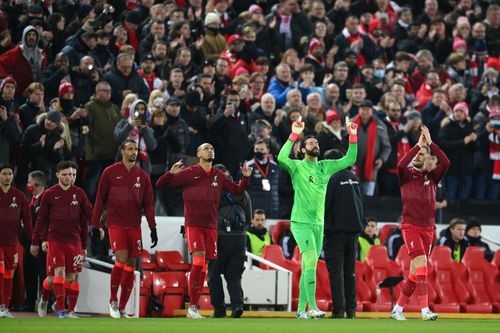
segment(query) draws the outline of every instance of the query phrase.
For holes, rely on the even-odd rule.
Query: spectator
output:
[[[281,108],[284,106],[287,99],[287,95],[290,90],[294,88],[294,82],[292,77],[290,67],[286,64],[282,63],[276,67],[276,76],[271,79],[269,86],[267,91],[272,94],[276,102],[276,107]],[[289,0],[287,1],[293,1]]]
[[[473,217],[469,221],[465,230],[465,234],[470,246],[477,246],[481,248],[484,254],[484,256],[487,261],[491,261],[493,259],[494,253],[490,248],[488,244],[482,240],[481,236],[482,230],[479,220]]]
[[[18,113],[22,128],[25,129],[30,125],[35,123],[35,119],[41,112],[45,111],[44,98],[44,93],[45,89],[43,85],[37,82],[32,82],[28,87],[26,91],[28,95],[28,97],[25,103],[19,107]]]
[[[387,248],[389,258],[392,260],[395,260],[398,253],[400,249],[404,244],[404,241],[401,232],[400,224],[402,219],[400,216],[397,221],[398,223],[396,228],[387,239],[385,244]]]
[[[79,65],[74,67],[69,73],[71,83],[74,88],[75,97],[74,100],[74,104],[78,107],[84,106],[90,99],[90,97],[94,94],[96,86],[100,78],[100,74],[96,67],[94,63],[94,59],[90,56],[84,56],[79,60]]]
[[[328,73],[328,69],[325,65],[324,59],[325,47],[324,43],[320,39],[314,38],[310,41],[309,46],[308,53],[305,59],[305,63],[314,66],[314,75],[315,79],[314,82],[316,86],[322,86],[325,75]]]
[[[0,55],[0,77],[4,78],[9,75],[11,75],[17,83],[17,89],[16,98],[20,98],[30,83],[41,80],[41,74],[47,64],[47,57],[44,50],[38,47],[38,43],[40,39],[39,34],[33,25],[28,25],[23,31],[21,42],[18,46]]]
[[[155,63],[153,55],[149,53],[143,55],[141,62],[141,69],[137,69],[137,74],[143,78],[150,92],[156,89],[163,89],[163,84],[162,79],[158,78],[155,72]]]
[[[153,21],[150,25],[150,33],[146,37],[141,40],[139,48],[139,55],[141,56],[141,60],[146,54],[150,54],[152,51],[152,47],[155,41],[166,41],[165,26],[164,22],[160,21]]]
[[[264,247],[272,243],[271,236],[265,227],[266,223],[266,212],[261,209],[256,209],[253,213],[251,223],[247,231],[247,251],[248,251],[257,256],[262,257]]]
[[[356,244],[357,236],[363,229],[363,206],[359,181],[349,169],[344,169],[333,175],[328,182],[325,200],[325,219],[324,244],[325,258],[329,274],[333,305],[332,318],[344,318],[344,311],[347,318],[354,318],[356,307],[355,263],[356,255]],[[345,154],[337,149],[325,152],[325,159],[341,159]]]
[[[379,170],[389,157],[391,151],[391,147],[385,125],[378,118],[373,115],[373,105],[371,101],[365,100],[360,104],[359,111],[359,115],[352,121],[358,125],[359,131],[358,135],[360,144],[356,161],[356,169],[361,182],[361,188],[364,195],[369,196],[373,196],[375,192],[375,188],[377,176]]]
[[[253,146],[255,142],[261,140],[265,141],[269,148],[270,155],[269,156],[271,159],[277,156],[281,147],[281,146],[277,141],[275,137],[271,135],[272,131],[272,126],[267,120],[263,119],[258,119],[255,123],[249,136],[249,143]]]
[[[473,163],[473,157],[474,153],[477,149],[477,135],[473,130],[471,121],[468,116],[469,110],[465,103],[457,103],[453,109],[453,114],[443,120],[439,139],[444,151],[450,159],[451,164],[446,177],[447,183],[447,195],[448,199],[453,201],[457,199],[463,200],[468,199],[472,185]]]
[[[340,59],[344,59],[346,55],[347,50],[353,50],[355,53],[357,65],[361,67],[368,63],[371,63],[379,54],[379,50],[368,35],[361,34],[358,30],[359,22],[358,17],[351,15],[345,19],[345,27],[340,34],[335,37],[335,45],[339,47],[339,52],[337,56]]]
[[[177,97],[173,96],[167,100],[165,109],[166,117],[165,135],[170,139],[162,138],[162,142],[169,140],[170,144],[157,145],[157,149],[151,149],[161,155],[165,154],[165,160],[166,164],[163,171],[168,170],[178,161],[186,158],[186,150],[189,144],[190,137],[187,123],[180,117],[181,106],[181,102]],[[184,211],[183,208],[182,191],[178,188],[165,188],[161,190],[162,202],[168,216],[182,216]]]
[[[214,318],[219,318],[226,317],[226,305],[224,299],[224,293],[221,276],[223,273],[227,286],[232,310],[231,317],[238,318],[242,315],[243,311],[244,299],[243,290],[241,284],[242,274],[245,269],[244,265],[246,256],[245,255],[247,244],[247,240],[246,229],[252,218],[252,204],[250,196],[246,191],[239,195],[233,195],[225,190],[221,195],[218,208],[218,223],[217,260],[209,262],[208,271],[208,279],[211,303],[214,308]],[[226,173],[227,176],[231,177],[226,168],[221,164],[213,166]]]
[[[212,12],[207,14],[204,21],[205,31],[206,29],[204,42],[202,46],[202,50],[205,58],[213,61],[217,61],[217,60],[226,47],[226,41],[223,36],[220,32],[220,26],[221,22],[219,16],[215,13]]]
[[[377,235],[378,229],[377,224],[378,220],[374,217],[365,217],[365,224],[363,232],[358,236],[358,251],[357,258],[359,261],[364,262],[367,255],[370,247],[374,245],[379,245],[381,244],[380,240]]]
[[[452,108],[448,104],[446,100],[446,96],[445,91],[439,88],[437,88],[432,91],[432,97],[427,103],[422,110],[422,120],[424,124],[428,127],[431,135],[436,143],[439,144],[438,138],[441,127],[441,123],[444,119],[452,114]]]
[[[156,149],[157,145],[152,128],[148,125],[147,121],[150,117],[146,103],[141,99],[136,99],[130,106],[128,118],[120,120],[117,124],[114,130],[114,140],[117,145],[128,139],[134,140],[137,144],[139,149],[136,164],[148,173],[151,173],[151,164],[149,156],[150,152]],[[114,160],[120,160],[119,154]]]
[[[420,115],[418,112],[414,113],[412,112],[408,118],[408,121],[403,125],[401,118],[401,107],[396,103],[390,103],[387,117],[382,121],[386,127],[388,136],[391,146],[391,151],[386,163],[382,165],[378,179],[379,188],[381,196],[400,196],[400,188],[397,177],[397,165],[404,155],[409,152],[411,148],[416,142],[410,142],[408,134],[416,124],[420,128],[420,123],[415,123]]]
[[[119,121],[123,119],[117,106],[110,101],[112,88],[109,83],[102,81],[96,85],[95,94],[85,106],[85,108],[88,114],[87,121],[89,129],[85,146],[85,158],[87,170],[87,176],[85,186],[85,190],[92,204],[95,200],[96,192],[99,178],[105,168],[113,164],[117,150],[117,145],[114,139],[114,130]]]
[[[87,55],[93,54],[93,50],[97,47],[97,33],[88,31],[80,35],[78,34],[73,36],[73,38],[68,42],[61,52],[67,55],[69,60],[69,67],[72,68],[80,63],[81,58]]]
[[[192,90],[187,93],[186,102],[181,107],[181,117],[186,123],[189,136],[189,143],[186,149],[186,155],[187,165],[191,165],[196,164],[197,160],[196,154],[197,148],[203,143],[207,141],[208,134],[207,115],[207,109],[201,105],[202,102],[200,92],[197,90]]]
[[[443,64],[450,53],[451,53],[453,41],[452,38],[447,36],[446,31],[446,26],[444,20],[441,18],[435,18],[430,22],[429,32],[422,45],[421,48],[429,50],[434,56],[438,64]]]
[[[10,76],[8,76],[1,81],[0,88],[0,105],[3,105],[6,109],[8,113],[15,113],[16,104],[14,101],[14,96],[16,92],[17,84],[15,80]]]
[[[237,174],[240,164],[249,156],[250,150],[245,118],[238,110],[240,105],[240,98],[238,93],[234,90],[229,93],[226,99],[226,103],[214,117],[209,125],[209,141],[213,144],[216,151],[218,152],[215,158],[217,163],[225,165],[233,177]]]
[[[358,115],[362,102],[366,99],[367,95],[365,86],[359,83],[354,85],[353,85],[351,90],[346,90],[346,98],[348,102],[343,107],[344,114],[350,116],[348,117],[353,118]]]
[[[469,242],[465,236],[466,223],[465,220],[458,218],[453,218],[450,222],[448,227],[445,231],[444,235],[439,239],[439,245],[446,246],[450,248],[452,257],[457,263],[460,263],[465,253],[466,248],[469,246]]]
[[[55,181],[55,173],[57,164],[64,158],[71,145],[69,130],[66,125],[61,122],[63,116],[59,111],[51,110],[47,113],[42,113],[36,118],[36,122],[28,127],[23,134],[20,145],[23,158],[30,166],[30,170],[39,170],[43,172],[47,175],[47,184],[53,184]]]
[[[337,112],[341,118],[344,116],[344,111],[339,99],[340,97],[340,90],[339,86],[335,83],[331,83],[323,88],[322,109],[327,110],[332,110]]]
[[[58,97],[58,88],[60,83],[64,78],[68,78],[69,70],[70,69],[69,64],[68,56],[61,52],[57,54],[53,63],[48,65],[46,69],[41,73],[41,82],[45,89],[44,99],[46,105],[54,98]]]
[[[120,105],[124,97],[131,92],[138,94],[139,98],[143,100],[148,100],[149,96],[149,91],[147,86],[144,82],[143,78],[138,75],[133,69],[133,59],[129,54],[121,53],[117,58],[115,63],[111,68],[109,72],[104,75],[104,79],[109,82],[113,89],[111,98],[111,102],[117,105]]]
[[[22,134],[21,130],[19,127],[14,111],[8,109],[8,104],[6,105],[2,103],[4,105],[0,105],[0,164],[7,164],[15,160],[14,156],[10,155],[14,148],[18,144]],[[11,85],[10,83],[6,84],[4,82],[9,79],[5,79],[0,89],[3,93],[5,86]],[[16,90],[12,90],[12,97],[14,92]]]
[[[318,133],[317,138],[319,146],[321,147],[320,158],[323,158],[325,152],[330,150],[335,149],[339,151],[344,154],[347,152],[348,144],[348,134],[346,130],[342,127],[341,118],[338,113],[332,110],[328,110],[326,113],[326,117],[325,121],[321,122],[318,127],[317,132]]]
[[[500,6],[496,4],[491,4],[488,8],[486,14],[485,27],[486,25],[486,39],[488,51],[491,56],[496,57],[500,56]]]
[[[260,139],[254,143],[254,158],[246,164],[253,168],[252,175],[247,191],[252,198],[252,206],[256,209],[261,209],[267,212],[267,217],[272,218],[278,218],[279,206],[279,198],[278,189],[280,169],[276,162],[269,159],[270,155],[270,151],[268,143],[264,140]]]
[[[454,83],[460,83],[467,89],[472,87],[472,80],[469,71],[465,68],[467,68],[466,59],[465,55],[457,53],[451,53],[446,62],[448,67],[448,73],[450,77]]]

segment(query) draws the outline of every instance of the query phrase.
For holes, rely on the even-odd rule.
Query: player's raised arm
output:
[[[293,162],[289,156],[294,143],[295,143],[298,138],[303,131],[305,126],[305,122],[302,122],[302,118],[300,115],[299,119],[292,124],[292,132],[286,142],[281,149],[278,156],[278,161],[281,167],[288,171],[290,173],[293,169]]]

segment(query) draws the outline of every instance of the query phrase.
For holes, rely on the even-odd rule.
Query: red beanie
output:
[[[313,52],[315,48],[320,46],[324,47],[324,46],[323,42],[316,38],[313,38],[310,43],[309,46],[309,53],[311,53]]]
[[[468,116],[469,112],[469,108],[466,102],[460,102],[454,105],[456,106],[453,107],[453,111],[456,112],[460,110],[461,111],[466,115],[464,116]]]
[[[332,110],[328,110],[326,114],[326,123],[329,124],[333,121],[335,120],[339,120],[341,119],[339,114],[336,111]]]
[[[13,84],[17,89],[17,84],[15,80],[12,76],[8,76],[4,79],[3,79],[0,85],[0,93],[3,93],[3,90],[6,84],[9,83]]]
[[[61,98],[63,97],[65,93],[70,92],[74,93],[74,88],[71,83],[65,80],[62,80],[60,85],[59,88],[59,97]]]

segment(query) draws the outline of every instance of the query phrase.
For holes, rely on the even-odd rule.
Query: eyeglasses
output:
[[[390,109],[391,112],[401,112],[401,110],[399,109]]]

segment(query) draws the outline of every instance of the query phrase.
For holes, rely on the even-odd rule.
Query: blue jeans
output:
[[[447,185],[447,198],[452,201],[456,199],[464,200],[468,199],[472,185],[472,177],[470,176],[458,177],[449,175],[446,177]]]
[[[105,168],[109,166],[115,162],[112,160],[98,160],[94,161],[86,161],[87,169],[87,175],[85,183],[85,191],[89,199],[92,204],[95,202],[97,189],[98,185],[101,175]]]
[[[480,200],[497,200],[500,189],[500,180],[492,179],[491,176],[480,176],[474,178],[475,199]]]

